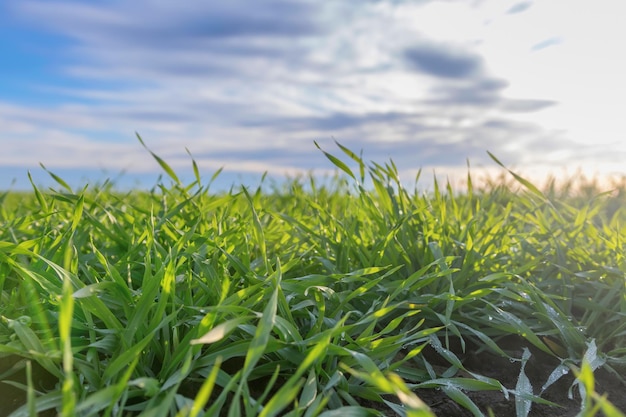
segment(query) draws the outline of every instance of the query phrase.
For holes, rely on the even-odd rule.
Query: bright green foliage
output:
[[[519,176],[514,176],[527,191],[513,192],[504,182],[475,190],[470,179],[468,192],[456,195],[449,185],[427,194],[411,193],[402,185],[394,162],[368,165],[356,154],[339,144],[348,162],[322,151],[350,180],[338,178],[326,185],[294,179],[282,187],[214,193],[201,180],[197,164],[193,161],[195,181],[185,186],[166,162],[149,151],[173,181],[170,187],[160,184],[148,192],[117,193],[110,185],[76,191],[50,172],[61,188],[57,191],[34,190],[33,194],[0,194],[0,357],[13,357],[29,369],[34,362],[59,382],[46,392],[29,381],[27,404],[12,414],[17,417],[55,408],[61,415],[150,416],[380,416],[392,413],[413,417],[434,415],[412,389],[439,388],[477,416],[483,414],[465,392],[481,390],[502,391],[502,398],[517,397],[518,415],[527,416],[533,402],[543,402],[538,386],[531,387],[524,372],[525,355],[517,387],[505,387],[498,380],[470,372],[450,346],[452,339],[485,347],[499,355],[508,356],[498,345],[499,338],[513,333],[562,361],[543,389],[574,368],[580,379],[586,417],[601,409],[607,415],[622,415],[593,390],[593,371],[601,367],[620,373],[626,368],[625,212],[618,206],[623,194],[582,199],[552,191],[544,193]],[[449,367],[434,367],[422,353],[432,348]]]

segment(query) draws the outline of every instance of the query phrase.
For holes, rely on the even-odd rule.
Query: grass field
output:
[[[626,401],[622,399],[626,374],[626,234],[625,187],[620,184],[604,195],[593,183],[555,186],[541,190],[514,174],[477,188],[468,173],[468,189],[461,193],[436,183],[432,193],[424,194],[402,185],[393,162],[366,162],[341,145],[333,155],[322,150],[340,174],[323,184],[311,177],[251,190],[235,186],[228,192],[212,193],[210,183],[203,183],[194,160],[195,181],[183,185],[167,163],[152,153],[168,177],[151,190],[121,193],[109,184],[75,190],[53,174],[59,188],[28,193],[6,192],[0,195],[0,399],[0,416],[62,415],[67,416],[366,416],[537,415],[624,416]]]

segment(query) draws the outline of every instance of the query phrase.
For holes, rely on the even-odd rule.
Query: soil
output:
[[[0,382],[0,417],[8,416],[15,410],[27,402],[26,391],[20,388],[5,382]],[[25,363],[23,359],[15,355],[0,357],[0,375],[6,376],[6,379],[25,386],[27,382]],[[53,389],[58,382],[58,379],[50,374],[38,364],[32,360],[32,378],[36,390],[45,392]],[[52,410],[38,414],[42,417],[51,417],[57,414]]]
[[[520,369],[519,362],[512,364],[509,359],[488,352],[469,349],[464,355],[458,347],[457,356],[464,357],[463,364],[469,371],[497,379],[507,388],[514,389],[517,383]],[[541,398],[562,406],[558,407],[535,403],[531,405],[530,417],[576,417],[581,409],[581,402],[577,387],[572,390],[572,400],[568,393],[575,377],[570,372],[549,387],[541,394]],[[509,337],[498,342],[499,346],[512,357],[521,359],[524,347],[528,348],[532,355],[524,368],[533,388],[533,392],[537,395],[551,373],[561,363],[558,359],[537,349],[519,337]],[[482,391],[474,392],[468,391],[464,393],[479,407],[486,416],[491,411],[495,417],[516,416],[515,398],[511,394],[507,400],[501,391]],[[448,397],[441,389],[420,389],[415,392],[431,409],[437,416],[448,417],[470,417],[474,415]],[[605,370],[599,369],[594,373],[596,392],[606,395],[613,405],[626,414],[626,388],[619,378]],[[450,365],[430,348],[424,353],[431,364],[438,364],[442,366]]]

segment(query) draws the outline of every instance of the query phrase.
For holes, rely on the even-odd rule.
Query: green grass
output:
[[[15,417],[51,410],[66,416],[336,416],[402,415],[410,417],[434,415],[413,391],[417,388],[438,388],[476,415],[483,415],[466,392],[480,390],[500,391],[503,398],[516,398],[517,416],[525,416],[549,386],[568,373],[578,375],[571,389],[580,391],[581,415],[623,416],[594,389],[594,372],[602,368],[619,376],[626,372],[626,263],[623,240],[626,233],[623,186],[617,185],[617,192],[601,194],[596,187],[553,187],[543,191],[513,173],[514,183],[502,180],[477,188],[468,173],[468,191],[461,193],[436,183],[429,195],[409,190],[400,180],[394,163],[368,163],[339,144],[340,158],[322,150],[342,174],[322,184],[312,178],[293,179],[282,185],[215,193],[202,180],[194,160],[195,181],[184,185],[164,160],[152,154],[170,179],[148,191],[118,192],[109,184],[75,191],[51,172],[59,189],[0,194],[0,358],[10,358],[16,365],[0,372],[0,380],[26,390],[26,404],[11,414]],[[519,377],[516,386],[504,386],[500,381],[468,370],[452,344],[479,346],[506,357],[498,342],[508,335],[519,335],[535,348],[559,359],[560,364],[541,389],[530,387],[524,369],[528,356],[509,358]],[[436,367],[426,359],[425,349],[433,349],[448,366]],[[44,390],[33,375],[35,366],[54,383]],[[29,377],[23,384],[8,379],[23,368]]]

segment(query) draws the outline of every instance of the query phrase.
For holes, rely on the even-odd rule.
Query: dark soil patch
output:
[[[507,388],[514,389],[517,383],[520,369],[520,362],[511,363],[508,358],[504,358],[489,352],[473,350],[471,347],[463,356],[460,351],[455,353],[463,357],[464,366],[470,371],[499,380]],[[573,398],[569,399],[569,391],[574,378],[570,371],[541,394],[542,398],[557,404],[562,407],[555,407],[533,402],[529,416],[536,417],[575,417],[580,411],[581,402],[577,387],[572,390]],[[552,372],[559,364],[559,360],[537,349],[519,337],[509,337],[498,342],[499,346],[514,358],[521,358],[524,346],[533,353],[525,367],[525,372],[531,383],[534,394],[538,394]],[[464,392],[487,416],[490,409],[494,416],[516,416],[515,398],[511,395],[506,399],[501,391],[484,391],[472,392]],[[449,398],[442,390],[432,389],[420,389],[415,392],[431,409],[437,416],[454,417],[471,417],[472,413]],[[626,412],[626,402],[625,387],[619,379],[601,368],[595,372],[595,384],[596,392],[607,395],[612,404],[622,412]],[[424,352],[430,362],[442,366],[450,365],[433,350]]]
[[[27,385],[26,366],[26,360],[16,355],[9,355],[0,358],[0,375],[2,375],[4,380],[0,382],[0,417],[7,416],[27,402],[26,391],[10,383],[19,384],[23,386]],[[32,378],[35,390],[46,391],[51,390],[58,383],[58,379],[49,373],[33,360],[32,363]],[[40,413],[40,416],[47,417],[56,415],[53,409],[48,412]]]

